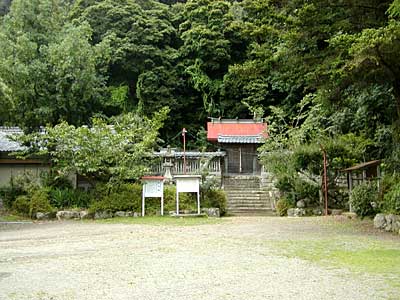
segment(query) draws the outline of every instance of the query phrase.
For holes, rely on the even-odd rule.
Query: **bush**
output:
[[[278,200],[276,204],[276,210],[279,216],[286,216],[287,214],[288,209],[294,206],[289,200],[285,198],[282,198]]]
[[[88,208],[90,204],[91,200],[91,195],[87,192],[83,190],[77,189],[57,189],[59,188],[50,190],[50,202],[52,206],[59,208],[68,208],[75,207],[84,208]]]
[[[164,211],[176,211],[176,185],[164,185]],[[197,199],[195,194],[189,193],[179,193],[179,210],[186,210],[197,211]],[[160,204],[159,199],[155,201],[151,200],[154,204],[152,206],[151,202],[147,203],[148,198],[146,201],[146,212],[148,208],[153,211],[159,210]]]
[[[94,192],[95,196],[100,198],[100,200],[94,202],[90,205],[90,209],[92,212],[109,210],[113,212],[120,211],[140,211],[141,203],[141,198],[142,188],[140,184],[120,184],[109,189],[103,185],[98,186]]]
[[[374,215],[377,211],[378,192],[375,184],[371,183],[363,183],[353,188],[350,199],[350,203],[352,206],[353,210],[356,214],[362,218],[368,216]]]
[[[11,208],[18,214],[25,216],[28,216],[30,212],[30,200],[28,196],[26,195],[21,195],[16,197],[15,201],[13,201],[12,206]]]
[[[221,216],[225,214],[226,212],[226,208],[227,200],[226,195],[224,191],[219,189],[211,189],[203,193],[203,199],[201,205],[203,207],[212,207],[219,208]]]
[[[384,212],[389,213],[396,214],[400,214],[400,183],[396,183],[398,184],[393,185],[389,190],[384,196],[384,200],[383,207]]]
[[[37,212],[41,212],[45,213],[54,211],[54,208],[51,206],[49,198],[49,189],[47,188],[42,188],[33,192],[30,201],[29,214],[32,218],[33,217],[35,216]]]

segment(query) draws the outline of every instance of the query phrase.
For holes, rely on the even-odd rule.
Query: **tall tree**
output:
[[[92,114],[102,109],[98,104],[102,96],[105,82],[104,63],[108,59],[109,51],[107,43],[103,43],[95,47],[90,44],[91,29],[86,23],[75,27],[66,21],[68,5],[60,0],[14,0],[10,12],[4,18],[0,33],[0,77],[3,88],[3,95],[0,99],[1,103],[7,103],[10,108],[6,115],[1,116],[2,120],[19,125],[26,129],[31,130],[48,123],[55,124],[63,120],[73,124],[80,124],[88,122]]]

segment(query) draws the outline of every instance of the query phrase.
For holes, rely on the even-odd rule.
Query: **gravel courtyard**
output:
[[[176,224],[109,224],[89,222],[53,222],[22,225],[0,225],[0,299],[97,299],[194,299],[364,299],[390,299],[392,290],[385,281],[365,273],[356,274],[345,268],[330,267],[293,257],[282,255],[278,245],[281,240],[293,242],[302,239],[336,238],[341,234],[346,240],[362,238],[369,233],[360,231],[355,232],[340,224],[330,225],[322,218],[295,219],[270,217],[240,217],[223,219],[210,224],[183,226]],[[397,236],[373,233],[378,242],[399,243]]]

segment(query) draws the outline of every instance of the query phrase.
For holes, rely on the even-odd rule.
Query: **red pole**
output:
[[[187,131],[184,127],[182,131],[183,141],[183,146],[184,152],[183,150],[184,154],[183,156],[184,162],[184,173],[186,176],[186,133]]]
[[[326,217],[328,214],[328,190],[327,171],[327,157],[326,150],[322,147],[324,146],[320,145],[321,149],[323,152],[323,156],[324,172],[323,176],[324,188],[325,214]]]

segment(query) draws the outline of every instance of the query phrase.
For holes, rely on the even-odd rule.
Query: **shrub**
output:
[[[377,211],[378,192],[375,184],[371,183],[362,183],[354,188],[351,193],[350,202],[355,213],[362,218],[368,216],[375,214]]]
[[[226,206],[227,200],[226,195],[224,191],[219,189],[210,189],[203,194],[203,198],[202,203],[201,202],[202,207],[212,207],[219,208],[221,216],[222,214],[223,216],[226,212]]]
[[[400,183],[396,183],[398,184],[393,185],[389,190],[384,196],[383,210],[387,213],[398,214],[400,214]]]
[[[164,185],[164,211],[176,211],[176,185]],[[195,194],[189,193],[179,193],[179,210],[186,210],[197,211],[197,199]],[[155,205],[151,205],[151,202],[147,205],[147,198],[146,201],[146,206],[151,210],[153,206],[153,211],[155,210],[154,208],[159,209],[160,202],[153,201]],[[147,212],[147,207],[146,210]]]
[[[276,204],[276,210],[279,216],[286,216],[287,214],[288,209],[294,206],[289,200],[285,198],[282,198],[278,200]]]
[[[28,216],[30,212],[30,200],[28,196],[24,195],[21,195],[16,197],[15,201],[13,201],[12,205],[12,209],[18,214],[25,215],[23,216]]]
[[[141,185],[137,184],[128,184],[126,183],[111,187],[107,193],[107,188],[103,185],[96,188],[95,195],[101,199],[94,202],[90,205],[90,209],[92,212],[109,210],[113,212],[118,211],[139,211],[141,203],[141,196],[142,190]]]
[[[44,213],[51,212],[54,210],[50,203],[49,196],[49,189],[47,188],[42,188],[33,192],[31,196],[29,210],[29,214],[31,217],[35,216],[37,212],[42,212]]]
[[[74,207],[85,208],[89,207],[91,200],[91,195],[87,192],[83,190],[77,189],[57,189],[59,188],[50,190],[50,202],[52,206],[59,208],[67,208]]]

